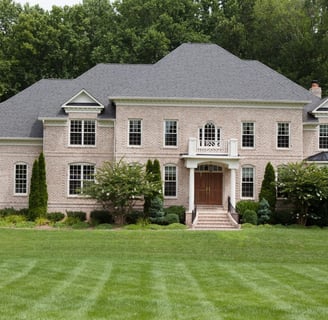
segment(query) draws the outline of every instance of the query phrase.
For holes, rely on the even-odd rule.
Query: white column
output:
[[[231,169],[230,172],[230,200],[233,207],[237,206],[236,205],[236,169]]]
[[[191,213],[194,209],[194,168],[190,168],[189,171],[189,212]]]

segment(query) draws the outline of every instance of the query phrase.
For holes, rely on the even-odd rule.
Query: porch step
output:
[[[233,220],[227,211],[221,207],[201,207],[197,209],[197,215],[191,229],[198,230],[237,230],[241,227],[235,222]]]

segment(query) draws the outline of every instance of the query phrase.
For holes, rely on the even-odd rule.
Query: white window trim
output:
[[[24,162],[18,162],[14,164],[14,179],[13,192],[14,196],[21,196],[26,197],[28,195],[29,191],[29,167],[28,163]],[[18,165],[26,165],[26,193],[17,193],[16,190],[16,166]]]
[[[72,162],[74,163],[69,163],[67,169],[67,197],[72,198],[85,198],[89,197],[87,195],[79,194],[70,194],[70,167],[71,165],[88,166],[94,166],[94,173],[96,173],[96,166],[94,163],[80,162]],[[82,171],[83,173],[83,170]]]
[[[290,122],[284,121],[278,121],[276,124],[276,130],[275,141],[277,151],[278,150],[287,150],[291,149],[291,126]],[[278,140],[279,124],[288,124],[288,131],[289,129],[288,135],[289,139],[289,143],[288,147],[278,147]]]
[[[254,165],[246,164],[241,167],[240,176],[240,199],[245,200],[253,200],[255,199],[256,189],[256,170]],[[244,197],[242,193],[243,177],[243,168],[252,168],[253,170],[253,197]]]
[[[143,123],[142,119],[138,118],[130,118],[129,120],[128,118],[127,139],[127,144],[129,148],[140,148],[142,147],[143,139],[142,135],[143,131]],[[130,121],[140,121],[140,145],[131,145],[130,142]]]
[[[256,126],[255,121],[242,121],[241,124],[241,139],[240,143],[241,145],[241,149],[252,150],[256,149],[256,136],[255,134],[256,130]],[[254,143],[253,147],[251,147],[243,146],[243,124],[245,123],[253,123],[253,133]]]
[[[177,149],[179,144],[179,137],[178,133],[179,129],[179,125],[178,120],[172,119],[165,119],[163,122],[163,147],[169,149]],[[166,122],[168,122],[169,121],[176,122],[176,145],[166,145],[166,138],[165,140],[166,132]]]
[[[163,183],[163,193],[164,199],[177,199],[178,197],[178,166],[176,164],[172,164],[168,163],[163,166],[163,175],[162,179]],[[165,168],[168,167],[175,167],[176,172],[175,187],[175,191],[176,195],[174,196],[166,196],[165,193],[165,181],[166,183],[165,176]]]
[[[328,148],[320,148],[320,128],[323,124],[324,125],[328,126],[328,123],[320,123],[318,126],[317,132],[318,132],[317,140],[318,146],[318,150],[323,151],[324,151],[328,150]]]
[[[204,139],[205,137],[205,126],[209,124],[210,124],[214,125],[215,129],[215,142],[220,142],[220,146],[221,145],[223,141],[222,132],[222,127],[216,125],[214,121],[206,121],[203,125],[198,128],[198,131],[197,142],[199,148],[201,144],[201,141],[203,145],[206,140]],[[200,128],[202,131],[202,135],[200,140],[200,138]],[[218,129],[220,133],[220,139],[218,139]]]
[[[93,119],[70,119],[69,122],[68,142],[68,144],[69,147],[78,148],[95,148],[97,145],[97,121]],[[84,144],[84,122],[86,121],[94,121],[95,125],[95,144],[93,145],[88,145]],[[72,144],[70,143],[71,137],[71,122],[74,121],[82,121],[82,144]]]

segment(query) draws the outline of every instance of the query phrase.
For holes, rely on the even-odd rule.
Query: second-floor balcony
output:
[[[230,157],[238,157],[238,139],[220,140],[199,140],[195,138],[191,137],[188,144],[188,156],[207,155],[214,155]]]

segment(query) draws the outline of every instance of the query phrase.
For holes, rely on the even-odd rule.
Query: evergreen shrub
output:
[[[243,214],[242,219],[243,223],[249,223],[255,225],[257,225],[257,215],[256,211],[247,209]]]
[[[86,219],[86,212],[80,211],[67,211],[66,213],[68,218],[75,218],[79,220],[80,221],[85,221]]]
[[[166,215],[171,214],[175,214],[179,216],[179,222],[183,224],[185,223],[185,212],[186,210],[184,206],[180,206],[176,205],[175,206],[171,206],[163,209]]]
[[[236,206],[236,210],[242,217],[246,210],[252,210],[256,212],[257,212],[259,207],[259,203],[255,201],[251,200],[241,200],[237,202]]]
[[[52,222],[57,222],[63,220],[65,218],[65,214],[61,212],[50,212],[52,213],[47,213],[46,218]]]
[[[96,225],[101,224],[110,224],[114,223],[114,219],[110,211],[106,210],[95,210],[90,213],[90,216],[92,224]]]
[[[171,213],[167,214],[164,218],[164,223],[169,225],[175,223],[179,223],[179,217],[178,215],[173,213]]]

